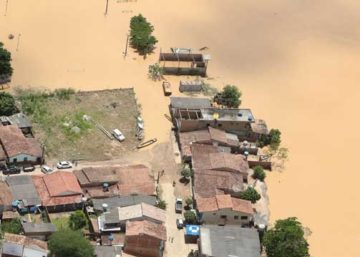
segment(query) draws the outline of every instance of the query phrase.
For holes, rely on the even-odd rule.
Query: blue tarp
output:
[[[186,225],[185,234],[185,235],[190,236],[199,236],[200,234],[200,226],[196,225]]]

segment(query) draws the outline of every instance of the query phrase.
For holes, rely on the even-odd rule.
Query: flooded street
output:
[[[360,139],[359,104],[360,94],[359,84],[360,78],[360,2],[348,0],[311,0],[297,1],[275,0],[264,1],[236,0],[197,0],[167,1],[163,0],[109,1],[108,15],[104,15],[106,1],[94,0],[27,0],[9,0],[6,8],[6,1],[0,1],[0,39],[8,50],[12,52],[14,72],[12,86],[24,86],[54,88],[71,87],[81,90],[89,90],[125,87],[134,87],[145,121],[147,139],[157,137],[160,142],[168,141],[171,124],[163,115],[168,112],[169,99],[163,96],[161,82],[153,82],[147,78],[148,65],[157,62],[159,50],[168,51],[169,47],[190,47],[196,50],[206,46],[212,58],[209,65],[208,82],[219,88],[226,84],[236,84],[243,93],[243,107],[252,108],[255,117],[265,119],[270,127],[279,128],[283,135],[283,145],[289,149],[289,159],[283,172],[275,171],[268,175],[267,182],[269,189],[271,220],[295,215],[312,233],[308,239],[312,257],[349,257],[360,256],[360,225],[356,220],[360,215],[360,197],[357,191],[360,175],[356,165]],[[154,33],[159,41],[155,53],[145,59],[129,49],[126,59],[124,55],[130,17],[142,13],[155,27]],[[176,95],[180,78],[170,77]],[[14,39],[8,40],[8,34],[14,34]]]

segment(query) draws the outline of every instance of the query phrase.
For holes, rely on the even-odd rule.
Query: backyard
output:
[[[33,124],[33,132],[36,138],[41,142],[44,147],[46,158],[48,162],[53,162],[59,160],[106,160],[118,157],[136,148],[137,140],[135,136],[136,117],[139,115],[139,107],[136,102],[134,90],[131,88],[127,89],[120,89],[96,91],[84,92],[76,92],[71,89],[61,89],[53,92],[28,89],[16,89],[17,98],[22,110],[31,120]],[[119,129],[126,137],[125,141],[120,142],[111,137],[111,135],[106,135],[106,131],[111,133],[114,128]]]

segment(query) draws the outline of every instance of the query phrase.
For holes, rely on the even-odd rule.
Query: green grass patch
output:
[[[52,223],[56,226],[57,230],[68,229],[69,227],[69,217],[59,217],[54,219],[53,218]]]

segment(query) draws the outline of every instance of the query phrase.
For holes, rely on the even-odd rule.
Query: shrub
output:
[[[248,187],[245,191],[241,192],[240,197],[242,199],[250,201],[253,203],[257,203],[255,202],[261,199],[261,195],[252,187]]]
[[[191,196],[189,196],[185,201],[186,205],[189,206],[193,204],[193,200]]]
[[[140,14],[139,15],[132,17],[130,23],[130,42],[131,46],[137,50],[140,54],[144,54],[145,55],[152,52],[155,44],[158,42],[156,38],[152,35],[150,34],[152,33],[154,29],[152,25],[146,20],[147,19]]]
[[[16,106],[14,97],[8,93],[4,92],[0,92],[0,116],[10,116],[18,112],[18,110]]]
[[[193,176],[193,170],[190,168],[186,166],[186,167],[183,168],[181,172],[181,175],[185,178],[187,179]]]
[[[56,89],[54,92],[55,95],[58,99],[63,100],[69,100],[71,95],[75,94],[75,90],[70,88],[64,89],[66,88],[62,88],[60,89]]]
[[[266,173],[265,172],[261,166],[257,166],[255,167],[254,168],[254,172],[252,176],[255,179],[257,179],[261,181],[265,181],[264,180],[266,176]]]
[[[160,80],[163,78],[164,69],[157,63],[156,63],[152,65],[149,65],[148,74],[151,79],[155,81]]]
[[[157,207],[161,209],[166,210],[167,206],[167,203],[163,200],[159,200],[157,204]]]
[[[265,248],[266,253],[268,257],[309,257],[308,244],[304,236],[304,231],[301,223],[295,218],[291,217],[283,220],[276,221],[274,228],[269,229],[265,234],[263,240],[263,244]]]
[[[77,210],[77,211],[71,214],[69,220],[69,227],[73,230],[78,230],[83,228],[86,227],[87,223],[87,220],[85,215],[82,210]]]
[[[3,44],[4,43],[0,42],[0,84],[5,81],[7,82],[12,75],[13,73],[13,69],[11,66],[11,53],[4,48],[3,49]]]
[[[221,92],[215,95],[214,100],[217,104],[223,105],[230,108],[237,108],[240,106],[241,102],[240,98],[242,94],[235,85],[226,85]]]
[[[184,214],[184,218],[186,222],[186,223],[191,224],[197,223],[196,222],[196,215],[194,211],[188,210],[189,211],[185,211]]]
[[[270,146],[272,150],[277,150],[280,145],[281,141],[281,134],[280,130],[276,129],[271,129],[268,135],[261,135],[258,141],[257,140],[257,144],[259,147]]]
[[[2,222],[1,227],[1,232],[4,233],[20,234],[22,231],[22,227],[21,220],[17,218],[18,219],[14,219],[8,222]]]

